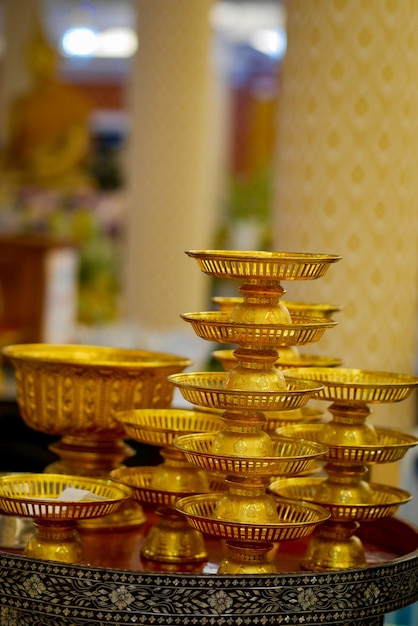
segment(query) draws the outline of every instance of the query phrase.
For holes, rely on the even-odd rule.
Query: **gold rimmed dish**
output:
[[[29,540],[24,550],[26,555],[30,556],[67,562],[80,562],[83,558],[82,546],[76,528],[76,524],[85,520],[92,520],[110,515],[131,498],[132,494],[130,488],[110,480],[93,479],[76,476],[28,473],[4,476],[0,477],[0,508],[7,514],[33,519],[36,532]]]
[[[321,488],[327,479],[323,477],[304,477],[300,478],[279,479],[270,484],[269,489],[272,493],[281,497],[298,501],[302,500],[323,506],[330,511],[330,520],[337,522],[362,522],[374,520],[394,515],[400,506],[411,500],[411,494],[405,490],[396,487],[373,483],[368,483],[371,495],[369,503],[347,503],[342,500],[337,502],[323,502],[320,496]]]
[[[227,313],[209,311],[205,312],[186,313],[181,315],[182,319],[191,324],[197,336],[203,339],[221,343],[260,346],[272,346],[278,349],[282,346],[293,346],[313,343],[319,340],[327,329],[335,326],[336,322],[322,318],[305,317],[301,316],[295,318],[289,323],[247,323],[240,321],[232,321]]]
[[[296,315],[310,316],[318,318],[330,318],[333,314],[342,310],[342,306],[338,305],[306,302],[297,302],[289,301],[285,299],[281,299],[282,304],[287,308],[291,316]],[[243,303],[243,297],[237,296],[214,296],[211,301],[217,305],[222,312],[231,313],[236,306]]]
[[[403,458],[409,449],[418,445],[418,439],[414,436],[396,431],[391,429],[375,428],[376,436],[376,443],[367,445],[361,444],[352,445],[329,442],[324,434],[327,428],[326,424],[289,424],[281,427],[277,430],[278,434],[285,437],[293,437],[322,443],[328,448],[323,460],[334,462],[350,464],[360,464],[365,465],[390,463],[397,462]]]
[[[271,280],[279,281],[284,280],[309,280],[318,278],[323,276],[331,264],[340,260],[342,256],[330,254],[291,253],[283,252],[255,251],[221,250],[189,250],[184,253],[196,260],[200,269],[208,275],[221,278]]]
[[[228,373],[190,372],[192,373],[174,374],[169,376],[168,380],[179,389],[184,399],[194,405],[217,409],[251,411],[276,411],[299,408],[304,406],[312,396],[320,391],[321,385],[309,381],[297,380],[293,378],[286,380],[286,389],[269,391],[250,391],[227,388]]]
[[[193,526],[202,532],[222,538],[250,542],[267,541],[278,542],[297,539],[310,534],[315,526],[329,518],[329,511],[318,505],[306,505],[306,503],[298,503],[291,500],[277,499],[277,516],[280,521],[273,524],[239,524],[222,519],[216,518],[216,507],[219,499],[223,496],[223,492],[209,494],[201,494],[180,499],[176,504],[176,508],[179,513],[184,514]]]
[[[285,369],[307,367],[337,367],[341,366],[343,362],[342,359],[318,355],[302,354],[297,353],[290,355],[281,356],[280,348],[278,348],[279,358],[274,362],[274,366],[283,370]],[[238,364],[237,358],[235,357],[233,349],[226,349],[224,350],[216,350],[212,352],[212,356],[221,364],[223,368],[227,371]]]
[[[317,398],[338,403],[360,404],[381,403],[389,403],[402,401],[407,398],[414,388],[418,386],[418,377],[411,375],[350,368],[314,368],[297,368],[286,370],[286,376],[304,379],[321,383],[324,387],[316,394]]]
[[[216,453],[212,451],[217,435],[211,434],[195,433],[197,434],[182,435],[175,440],[175,447],[182,451],[189,463],[209,472],[218,472],[224,475],[233,475],[238,477],[255,476],[261,478],[296,474],[308,471],[318,458],[322,457],[326,451],[325,446],[314,442],[298,441],[288,438],[272,437],[271,439],[276,456],[252,456]]]
[[[122,424],[127,436],[136,441],[155,446],[170,446],[179,434],[198,432],[213,432],[219,430],[224,426],[219,416],[213,413],[196,410],[173,408],[165,409],[140,409],[121,412],[116,415],[115,419]]]

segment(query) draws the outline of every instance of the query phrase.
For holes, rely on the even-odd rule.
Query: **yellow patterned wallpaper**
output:
[[[326,277],[318,281],[286,285],[288,299],[340,304],[345,308],[334,317],[340,323],[307,351],[343,358],[346,366],[417,374],[418,257],[418,3],[414,0],[290,0],[287,6],[288,48],[285,60],[280,104],[274,215],[274,247],[279,250],[342,254],[343,260],[331,267]],[[416,391],[413,397],[400,405],[374,407],[374,419],[394,426],[416,422]]]

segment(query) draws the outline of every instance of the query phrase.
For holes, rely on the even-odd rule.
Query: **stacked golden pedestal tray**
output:
[[[415,437],[392,430],[377,428],[366,422],[371,411],[369,405],[375,403],[399,402],[405,399],[418,384],[417,377],[400,374],[344,368],[332,370],[321,368],[309,368],[305,370],[291,371],[290,375],[302,375],[308,380],[323,383],[324,387],[316,396],[320,399],[332,402],[328,409],[332,416],[331,422],[319,424],[285,426],[279,430],[280,434],[323,443],[328,448],[325,457],[325,477],[294,478],[287,481],[275,481],[270,486],[271,491],[284,497],[301,499],[326,506],[331,514],[330,520],[320,528],[316,536],[310,543],[302,565],[309,570],[340,569],[367,565],[366,556],[361,542],[356,535],[359,523],[391,516],[397,512],[399,506],[410,499],[410,494],[402,489],[368,482],[365,476],[370,465],[398,462],[410,448],[418,444]]]
[[[226,475],[227,490],[210,496],[200,495],[180,499],[175,506],[196,529],[201,524],[208,533],[226,539],[230,554],[220,564],[219,573],[264,573],[274,571],[275,566],[268,556],[274,541],[303,536],[329,517],[328,511],[307,504],[289,503],[284,514],[281,506],[266,490],[272,478],[306,471],[326,449],[313,446],[314,442],[296,442],[291,446],[271,436],[267,426],[269,412],[287,411],[304,407],[312,395],[321,389],[300,380],[287,379],[276,365],[281,348],[298,346],[318,341],[324,332],[335,325],[333,320],[300,315],[292,317],[280,300],[285,292],[280,282],[287,280],[311,280],[321,277],[331,264],[340,259],[334,255],[319,255],[230,251],[187,251],[188,255],[196,260],[201,270],[210,276],[243,280],[239,290],[242,297],[230,311],[190,313],[181,315],[200,338],[221,343],[238,345],[234,352],[235,364],[226,373],[183,373],[171,375],[169,379],[181,392],[185,400],[206,409],[222,412],[223,429],[215,434],[191,434],[178,437],[174,443],[195,466]]]
[[[111,478],[131,487],[135,500],[141,505],[155,508],[160,520],[150,528],[140,556],[145,560],[168,564],[200,562],[206,560],[208,556],[203,536],[200,532],[192,528],[176,510],[175,506],[178,499],[193,493],[208,492],[221,486],[221,479],[190,465],[182,452],[172,444],[179,435],[198,431],[207,432],[217,432],[223,424],[217,415],[192,410],[171,408],[169,409],[148,409],[127,411],[118,414],[117,418],[130,438],[141,443],[159,447],[163,462],[157,466],[147,467],[119,468],[111,472]]]

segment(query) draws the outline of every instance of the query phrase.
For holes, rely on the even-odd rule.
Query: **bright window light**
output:
[[[61,43],[64,53],[69,56],[89,57],[94,56],[98,46],[98,36],[94,31],[88,28],[83,27],[81,28],[71,28],[64,33]]]
[[[137,38],[135,33],[131,29],[125,28],[113,28],[102,31],[99,36],[98,49],[97,47],[96,56],[100,57],[119,58],[127,58],[133,56],[137,48]]]
[[[132,29],[126,28],[116,28],[104,30],[99,33],[84,27],[78,28],[71,28],[64,33],[61,43],[63,51],[67,56],[90,57],[123,58],[131,57],[135,52],[137,48],[137,39],[136,34]]]
[[[250,43],[253,48],[271,57],[279,59],[284,55],[286,48],[286,35],[284,29],[257,29],[252,35],[250,39]]]

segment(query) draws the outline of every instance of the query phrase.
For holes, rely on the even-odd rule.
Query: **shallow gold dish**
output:
[[[207,312],[186,313],[181,315],[182,319],[190,323],[197,336],[203,339],[221,343],[260,346],[273,346],[273,347],[302,345],[319,341],[326,329],[336,326],[336,322],[322,318],[304,317],[300,316],[293,319],[291,323],[286,324],[248,323],[231,321],[227,313],[209,311]]]
[[[193,372],[192,373],[174,374],[169,376],[168,380],[180,389],[184,399],[197,406],[203,406],[209,408],[251,411],[276,411],[299,408],[305,405],[311,396],[320,391],[321,386],[309,381],[290,379],[286,381],[286,389],[270,391],[250,391],[229,389],[226,385],[227,373]]]
[[[141,467],[117,468],[111,472],[111,478],[116,481],[128,486],[132,491],[133,497],[142,504],[154,507],[164,507],[173,508],[179,498],[195,493],[200,493],[201,491],[196,491],[186,490],[182,492],[175,490],[171,490],[156,489],[152,487],[152,481],[155,467],[151,466],[147,467]],[[227,488],[222,476],[208,476],[208,491],[219,491]]]
[[[309,354],[294,354],[291,358],[287,354],[283,358],[278,347],[279,357],[275,363],[275,367],[281,369],[285,369],[305,367],[337,367],[342,365],[342,359],[332,357],[311,355]],[[225,370],[228,370],[237,365],[238,365],[238,361],[234,354],[234,350],[230,349],[231,350],[216,350],[212,352],[212,356],[221,363]]]
[[[281,252],[257,251],[215,250],[187,250],[186,254],[195,259],[203,272],[211,276],[223,278],[270,280],[309,280],[318,278],[324,275],[330,264],[340,260],[342,256],[327,254],[289,253]]]
[[[293,437],[323,443],[328,448],[323,460],[340,463],[370,465],[396,462],[402,459],[408,450],[418,444],[418,439],[411,435],[402,433],[389,429],[376,428],[376,443],[372,445],[357,444],[352,446],[345,444],[337,444],[326,441],[323,436],[325,424],[296,424],[284,426],[278,429],[278,434],[285,437]]]
[[[184,409],[170,408],[166,409],[140,409],[121,412],[116,415],[116,420],[122,424],[128,437],[136,441],[157,446],[170,446],[179,434],[198,432],[214,432],[221,429],[224,425],[219,416],[207,412]]]
[[[215,511],[217,504],[223,493],[203,494],[181,498],[176,505],[176,510],[187,517],[189,524],[198,531],[227,540],[236,540],[240,542],[278,542],[297,539],[309,535],[317,525],[329,518],[329,512],[321,506],[281,499],[277,501],[277,512],[280,522],[273,524],[244,524],[217,519]]]
[[[317,398],[338,403],[361,404],[398,402],[404,400],[418,384],[418,377],[402,374],[346,368],[295,368],[286,370],[286,376],[318,382],[324,386],[316,395]]]
[[[314,503],[326,507],[330,512],[330,520],[340,522],[361,522],[379,519],[394,515],[401,504],[408,502],[411,498],[411,494],[404,490],[390,486],[373,483],[369,483],[371,494],[371,503],[345,504],[341,502],[320,502],[317,498],[318,488],[328,479],[321,477],[304,477],[300,478],[279,479],[270,484],[269,489],[272,493],[287,499],[301,500]]]
[[[8,514],[47,520],[77,520],[88,519],[108,515],[118,508],[121,503],[129,499],[132,494],[130,489],[109,480],[90,479],[75,476],[44,474],[21,474],[0,477],[0,508]],[[60,495],[66,488],[70,488],[87,491],[97,498],[87,501],[58,500]]]
[[[180,372],[192,363],[190,359],[165,353],[97,346],[36,344],[20,344],[4,347],[3,354],[15,367],[19,408],[23,419],[29,427],[45,433],[76,436],[88,433],[88,437],[121,437],[125,435],[123,427],[114,419],[117,412],[134,408],[169,407],[172,399],[173,387],[166,381],[169,374]]]
[[[338,305],[316,303],[304,302],[294,302],[281,299],[281,302],[287,309],[292,316],[296,314],[306,316],[310,316],[318,318],[330,318],[333,313],[341,311],[342,307]],[[245,298],[238,296],[215,296],[211,299],[213,303],[218,305],[222,312],[231,313],[236,305],[242,304]]]
[[[182,435],[175,440],[175,447],[182,451],[189,462],[193,465],[210,472],[218,472],[225,475],[233,475],[239,477],[270,477],[296,474],[307,471],[314,466],[314,462],[326,452],[326,448],[320,444],[313,442],[296,441],[289,438],[271,438],[277,456],[266,456],[260,457],[226,454],[213,454],[212,449],[215,438],[214,434],[198,433],[196,434]]]

